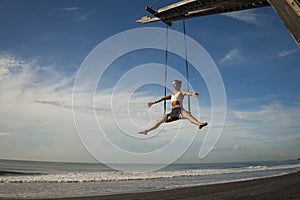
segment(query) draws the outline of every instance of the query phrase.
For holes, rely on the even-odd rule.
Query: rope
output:
[[[187,86],[187,90],[189,93],[189,73],[188,56],[187,50],[186,33],[186,29],[185,20],[183,20],[183,24],[184,38],[185,56],[185,66],[186,72]],[[168,30],[169,28],[167,24],[166,33],[166,42],[165,59],[165,75],[164,80],[165,78],[164,85],[164,96],[168,95],[167,94],[167,80],[168,76],[167,72],[168,64]],[[191,112],[190,105],[190,96],[188,96],[188,112],[192,113]],[[164,114],[166,114],[166,100],[164,100]]]
[[[165,58],[165,75],[164,80],[165,78],[164,85],[164,96],[168,95],[167,94],[167,75],[168,59],[168,29],[169,29],[167,24],[166,33],[166,43]],[[166,100],[164,100],[164,114],[166,114]]]
[[[186,72],[187,86],[187,90],[189,93],[189,73],[188,58],[187,49],[186,34],[186,27],[185,20],[183,20],[183,25],[184,37],[185,53],[185,66]],[[190,96],[188,96],[188,109],[189,113],[191,113],[190,108]]]

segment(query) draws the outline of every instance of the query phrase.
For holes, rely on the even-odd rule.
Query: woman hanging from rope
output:
[[[149,128],[143,131],[140,131],[139,134],[142,134],[147,135],[148,132],[153,130],[159,127],[162,123],[166,123],[174,121],[181,119],[187,119],[192,123],[198,126],[199,128],[200,129],[209,124],[206,122],[200,122],[187,111],[184,109],[182,103],[183,103],[183,99],[185,95],[193,96],[198,98],[200,95],[197,93],[193,93],[182,90],[180,90],[181,88],[182,81],[176,80],[173,81],[174,92],[167,96],[165,96],[153,102],[148,102],[148,107],[150,107],[154,104],[158,103],[165,100],[171,100],[172,104],[172,109],[171,113],[167,114],[165,114],[161,117]]]

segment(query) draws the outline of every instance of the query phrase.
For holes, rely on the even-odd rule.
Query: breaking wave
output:
[[[218,169],[202,169],[188,170],[166,171],[161,171],[145,173],[114,172],[111,171],[107,172],[70,172],[58,174],[25,174],[27,173],[18,174],[21,172],[14,172],[0,171],[0,183],[61,183],[86,182],[93,182],[116,181],[141,180],[154,179],[172,178],[181,177],[204,176],[212,175],[233,174],[249,172],[279,170],[291,170],[300,171],[300,163],[296,164],[273,166],[249,166],[236,168]],[[1,173],[6,173],[6,175],[1,175]]]

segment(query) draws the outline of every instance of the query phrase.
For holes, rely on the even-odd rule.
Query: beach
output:
[[[300,199],[300,172],[285,175],[267,178],[235,182],[218,184],[202,186],[188,187],[175,189],[150,192],[135,193],[111,195],[90,197],[59,198],[54,200],[127,200],[152,199],[159,200],[174,199],[197,200],[201,199],[210,200],[236,200],[241,199],[245,200],[252,199],[258,200],[265,199],[275,200],[294,199]]]

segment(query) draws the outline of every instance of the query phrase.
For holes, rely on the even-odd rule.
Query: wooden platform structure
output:
[[[300,48],[300,0],[183,0],[178,2],[159,9],[158,10],[154,10],[149,6],[145,9],[155,17],[144,16],[136,22],[144,23],[148,23],[157,21],[161,21],[171,26],[173,21],[181,20],[190,18],[210,15],[243,10],[262,7],[268,6],[272,6],[288,29]]]

